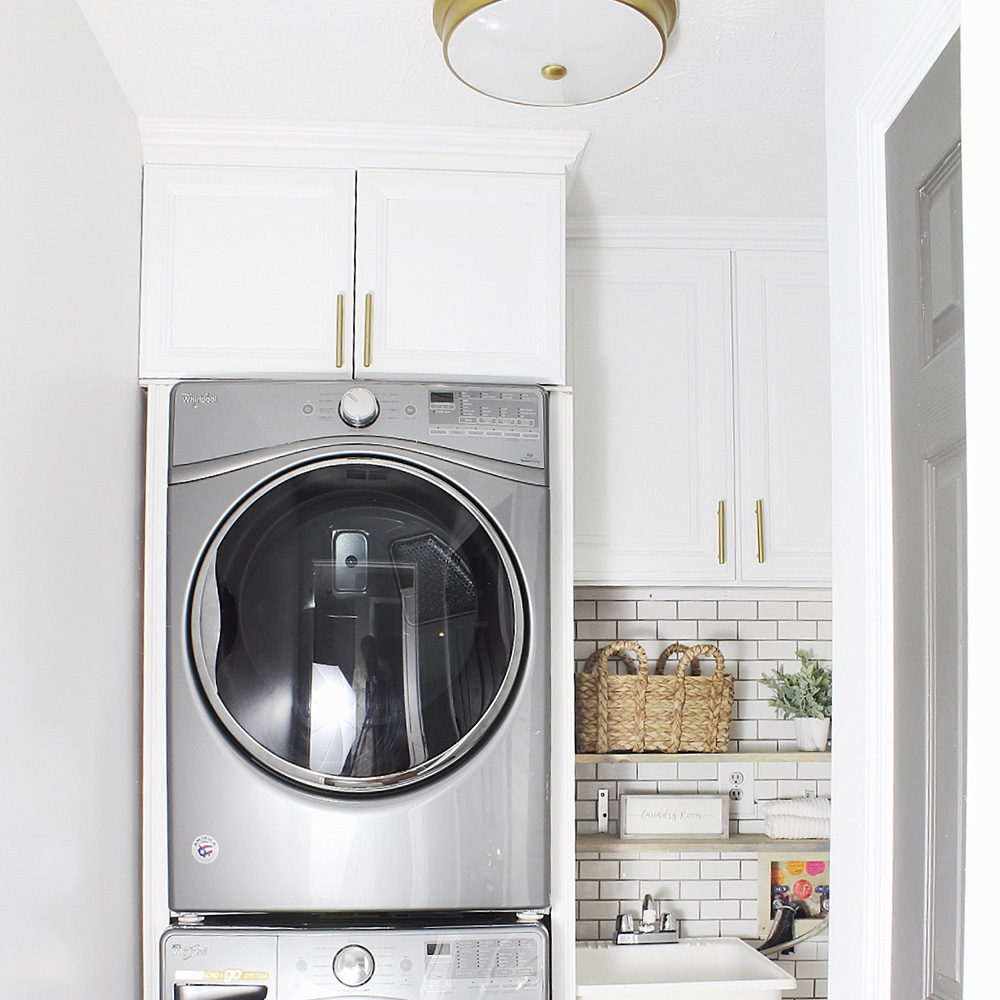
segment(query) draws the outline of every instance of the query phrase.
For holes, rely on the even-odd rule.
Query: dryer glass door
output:
[[[525,640],[523,597],[509,549],[490,519],[458,489],[423,469],[390,459],[342,458],[311,464],[274,479],[245,500],[218,532],[200,566],[191,606],[191,638],[198,675],[215,714],[241,747],[272,771],[303,784],[334,791],[364,793],[394,788],[427,778],[466,755],[496,722],[516,686]]]

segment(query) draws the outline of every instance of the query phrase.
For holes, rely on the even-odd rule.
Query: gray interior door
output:
[[[962,997],[962,940],[964,889],[965,708],[966,672],[966,488],[959,47],[956,34],[886,135],[893,466],[895,657],[895,754],[892,996],[901,1000],[950,999]]]

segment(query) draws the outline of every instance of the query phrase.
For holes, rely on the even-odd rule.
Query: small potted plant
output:
[[[763,674],[761,682],[775,693],[767,703],[778,710],[782,717],[794,719],[798,750],[826,750],[829,734],[832,703],[832,673],[830,668],[820,666],[817,661],[811,658],[811,651],[796,649],[796,655],[801,665],[798,671],[787,674],[780,665],[772,675]]]

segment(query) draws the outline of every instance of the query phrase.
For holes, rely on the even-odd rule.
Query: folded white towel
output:
[[[763,800],[759,803],[764,822],[764,831],[766,836],[776,839],[821,839],[830,837],[830,800],[826,798],[799,798],[795,799]]]

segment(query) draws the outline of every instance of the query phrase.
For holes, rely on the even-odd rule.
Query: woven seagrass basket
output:
[[[620,639],[592,653],[581,672],[575,675],[576,745],[578,753],[641,752],[644,744],[645,697],[648,673],[646,652],[639,643]],[[625,663],[628,674],[608,674],[608,662],[613,657]]]
[[[644,750],[672,753],[683,752],[724,752],[728,749],[733,693],[733,677],[725,673],[725,661],[719,648],[710,644],[700,644],[688,648],[674,643],[660,654],[654,673],[648,676],[645,695]],[[696,676],[689,672],[700,656],[713,656],[716,664],[714,672],[707,676]],[[682,653],[674,674],[665,674],[664,669],[667,659],[676,652]]]

